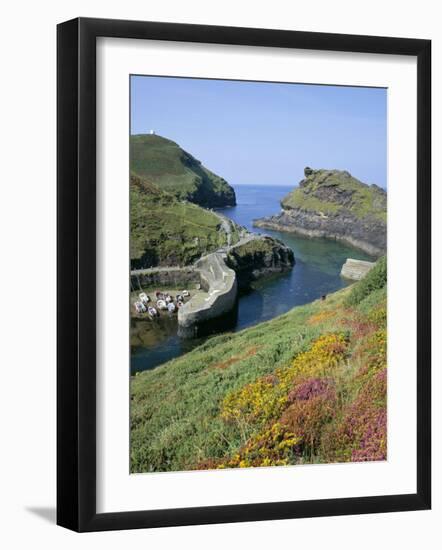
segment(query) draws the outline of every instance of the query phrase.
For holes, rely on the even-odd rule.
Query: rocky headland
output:
[[[208,208],[216,208],[236,205],[236,199],[234,190],[225,180],[208,169],[197,159],[183,149],[173,141],[155,134],[137,134],[130,137],[130,168],[132,173],[155,184],[163,191],[170,193],[180,200],[186,200],[192,203]]]
[[[379,257],[386,253],[387,235],[386,219],[387,211],[387,192],[375,184],[368,185],[356,179],[348,171],[320,169],[316,171],[308,167],[304,171],[305,177],[294,190],[289,193],[281,202],[281,213],[272,216],[255,220],[254,226],[295,233],[310,237],[328,238],[343,241],[362,250],[375,257]]]

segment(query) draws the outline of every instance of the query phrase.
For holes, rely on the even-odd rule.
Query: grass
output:
[[[131,471],[136,472],[258,466],[342,461],[383,459],[386,455],[386,391],[385,380],[386,358],[386,287],[379,276],[374,268],[363,281],[318,301],[294,309],[284,315],[237,333],[215,336],[194,350],[151,371],[141,373],[131,380]]]
[[[337,204],[321,200],[312,195],[307,194],[302,188],[296,188],[288,198],[284,199],[284,205],[288,205],[292,208],[301,208],[301,209],[313,212],[321,212],[326,215],[335,214],[342,208]]]
[[[159,135],[131,135],[130,142],[130,165],[132,173],[147,179],[158,186],[161,190],[171,193],[181,200],[185,199],[203,206],[226,206],[235,204],[235,193],[225,180],[204,167],[199,161],[179,147],[176,143]]]
[[[132,268],[150,267],[160,265],[189,265],[203,254],[213,251],[227,244],[227,237],[221,226],[221,222],[218,216],[207,210],[189,202],[180,202],[175,196],[161,190],[153,183],[145,179],[132,174],[130,181],[130,204],[131,236],[130,251]]]
[[[347,172],[334,170],[317,170],[307,177],[303,186],[297,188],[282,200],[283,207],[292,208],[297,208],[308,211],[321,212],[325,215],[335,215],[346,211],[353,214],[356,218],[361,219],[370,217],[386,223],[386,193],[378,187],[366,185],[353,177]]]

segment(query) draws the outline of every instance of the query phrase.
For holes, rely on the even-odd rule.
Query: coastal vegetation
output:
[[[208,169],[198,160],[180,147],[176,142],[154,134],[139,134],[130,136],[130,168],[132,173],[145,179],[157,185],[160,189],[169,193],[181,200],[186,200],[204,207],[217,207],[232,206],[236,204],[235,192],[231,186],[221,177],[215,174]]]
[[[203,255],[213,251],[227,244],[229,240],[233,244],[239,240],[239,228],[232,221],[229,225],[230,236],[226,233],[222,220],[214,213],[189,202],[177,200],[176,196],[159,188],[156,184],[146,178],[131,174],[130,181],[130,252],[132,269],[136,269],[157,266],[168,266],[187,265],[192,263]]]
[[[364,279],[321,300],[295,308],[283,315],[237,333],[214,336],[192,351],[153,370],[140,373],[131,379],[131,472],[163,471],[376,460],[383,460],[387,457],[386,435],[386,260],[382,257]]]
[[[372,217],[386,223],[386,204],[387,200],[386,193],[383,189],[375,185],[366,185],[355,178],[348,171],[330,170],[307,170],[306,177],[300,182],[299,186],[287,195],[281,202],[282,207],[286,209],[300,209],[313,212],[322,212],[326,214],[335,214],[349,212],[359,219]]]

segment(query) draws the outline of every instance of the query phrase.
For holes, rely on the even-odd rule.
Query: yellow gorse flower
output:
[[[280,416],[287,404],[289,391],[298,377],[325,376],[344,359],[348,346],[348,341],[343,333],[327,333],[314,341],[309,350],[298,354],[289,366],[277,370],[273,376],[262,377],[238,390],[230,393],[222,401],[221,415],[225,421],[256,422],[263,424]]]
[[[277,422],[271,426],[266,428],[251,438],[243,449],[232,457],[219,465],[218,468],[243,468],[255,466],[267,466],[288,465],[294,448],[301,440],[280,423]]]

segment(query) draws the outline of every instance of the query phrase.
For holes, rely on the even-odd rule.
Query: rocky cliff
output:
[[[205,167],[200,161],[184,150],[176,143],[163,137],[153,134],[140,134],[130,136],[130,168],[132,173],[146,179],[155,184],[162,190],[171,193],[180,200],[187,200],[198,205],[211,208],[216,207],[234,206],[236,202],[234,189],[221,177],[215,174]]]
[[[386,253],[387,230],[386,226],[387,192],[376,185],[367,185],[353,177],[349,172],[337,170],[314,170],[307,167],[305,171],[305,177],[298,186],[281,201],[282,211],[276,215],[256,220],[254,226],[296,233],[311,237],[324,237],[343,241],[361,249],[374,256],[380,256]]]

